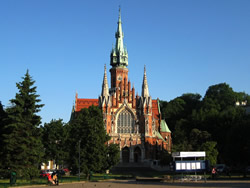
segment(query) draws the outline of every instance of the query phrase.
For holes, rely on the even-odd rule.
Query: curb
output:
[[[44,187],[49,185],[45,184],[43,185],[33,185],[21,186],[13,187],[16,188],[27,188],[40,187]],[[73,182],[65,183],[61,183],[58,185],[63,185],[75,183],[74,184],[86,183],[86,181],[79,181],[77,182]]]

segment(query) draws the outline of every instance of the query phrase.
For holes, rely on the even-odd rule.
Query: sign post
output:
[[[208,165],[208,161],[205,160],[206,155],[205,151],[200,151],[198,152],[176,152],[172,153],[174,167],[174,171],[175,173],[193,172],[195,173],[195,181],[197,181],[197,172],[204,172],[204,180],[206,183],[206,176],[205,178],[206,173],[206,169],[207,171],[209,164]],[[198,158],[204,158],[204,160],[196,160]],[[190,160],[190,158],[194,158],[195,160]],[[184,159],[189,159],[187,160],[182,160]],[[176,159],[180,159],[181,160],[176,160]]]

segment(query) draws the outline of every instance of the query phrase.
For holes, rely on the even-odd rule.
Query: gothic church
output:
[[[77,112],[84,108],[90,107],[91,105],[98,106],[102,109],[103,115],[103,119],[107,133],[110,135],[111,139],[108,144],[111,143],[115,143],[119,145],[120,149],[120,163],[138,163],[156,159],[158,159],[160,153],[163,149],[171,153],[171,133],[165,121],[161,119],[161,114],[159,100],[153,100],[150,95],[147,81],[146,68],[144,67],[141,96],[135,95],[135,90],[134,85],[131,89],[131,83],[128,78],[128,53],[123,43],[123,34],[122,29],[121,14],[119,9],[119,15],[117,31],[115,34],[116,44],[113,48],[110,55],[110,66],[111,82],[110,89],[107,78],[106,65],[105,67],[101,94],[98,99],[90,99],[78,98],[78,94],[76,94],[74,111]]]

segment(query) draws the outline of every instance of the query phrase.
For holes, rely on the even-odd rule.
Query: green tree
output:
[[[185,126],[188,124],[188,120],[184,119],[181,119],[176,121],[175,126],[176,126],[172,136],[173,142],[173,151],[187,151],[192,150],[192,146],[189,143],[188,139],[188,135],[185,130]]]
[[[117,160],[111,160],[111,154],[115,158],[116,154],[114,154],[118,151],[112,144],[110,149],[108,151],[108,147],[107,143],[110,138],[107,134],[104,127],[103,118],[101,110],[98,107],[92,106],[87,109],[83,109],[75,115],[75,117],[71,121],[69,125],[69,133],[68,138],[69,148],[69,164],[71,167],[73,173],[77,173],[79,166],[79,151],[80,153],[80,166],[81,172],[85,173],[88,178],[91,172],[100,172],[105,170],[114,164]],[[106,162],[109,161],[109,164]]]
[[[170,130],[173,131],[175,130],[176,126],[176,121],[182,119],[183,111],[184,113],[185,101],[183,99],[179,98],[175,98],[175,99],[170,101],[167,105],[164,106],[166,107],[162,109],[163,113],[163,117],[165,118],[166,122],[168,122]]]
[[[199,94],[185,94],[172,100],[169,102],[161,101],[161,105],[162,117],[164,117],[168,123],[172,132],[173,146],[171,151],[204,150],[206,151],[212,163],[225,163],[230,166],[244,166],[249,165],[250,149],[249,128],[250,116],[246,114],[245,105],[244,107],[245,101],[249,106],[250,100],[249,95],[243,92],[235,92],[227,83],[218,83],[220,84],[213,85],[208,88],[204,97],[202,100]],[[240,106],[236,106],[236,102],[240,102]]]
[[[223,158],[224,158],[226,163],[236,167],[244,167],[250,165],[250,160],[249,162],[250,154],[250,139],[249,135],[250,131],[250,115],[245,115],[245,116],[241,118],[238,122],[235,122],[235,123],[229,131],[227,131],[227,134],[225,138],[227,144],[226,144],[224,148]]]
[[[6,123],[4,127],[4,132],[3,139],[4,145],[3,149],[4,153],[4,169],[10,169],[16,171],[18,176],[29,178],[31,178],[39,173],[38,169],[43,153],[43,146],[41,140],[41,133],[39,127],[41,121],[41,117],[37,114],[40,110],[43,104],[39,104],[41,100],[38,97],[40,96],[36,94],[36,87],[33,86],[35,82],[30,76],[28,70],[23,78],[23,81],[16,84],[19,92],[16,94],[15,98],[10,100],[12,106],[6,109],[8,115]]]
[[[187,93],[185,94],[184,94],[180,97],[179,98],[184,100],[185,101],[184,112],[183,116],[187,118],[192,114],[193,110],[195,110],[199,109],[199,108],[201,104],[201,95],[196,93],[196,94],[191,93]]]
[[[248,102],[246,103],[250,104],[250,95],[249,95],[244,92],[236,92],[236,101],[239,102]]]
[[[0,100],[0,176],[5,176],[3,167],[4,161],[4,152],[3,150],[4,146],[4,142],[3,138],[4,132],[5,120],[7,116],[7,114],[4,109],[2,104]]]
[[[203,100],[206,102],[207,99],[210,99],[214,102],[211,104],[217,104],[218,110],[221,111],[229,106],[234,106],[237,99],[237,97],[235,93],[231,87],[227,84],[225,83],[221,83],[219,84],[215,84],[217,85],[210,86],[206,92],[205,96]],[[208,102],[211,103],[211,102],[212,101]]]
[[[201,145],[206,142],[211,138],[211,135],[206,131],[202,131],[198,129],[197,130],[196,128],[192,130],[189,137],[189,141],[192,146],[192,150],[197,151],[201,150]]]
[[[106,145],[107,149],[107,156],[105,162],[106,160],[106,166],[104,166],[104,170],[108,170],[110,169],[117,164],[118,164],[118,163],[120,159],[120,153],[119,146],[116,144],[109,144],[111,145]]]
[[[217,162],[218,151],[216,147],[217,143],[213,141],[208,141],[204,143],[203,143],[200,148],[201,151],[205,151],[206,153],[206,159],[209,160],[211,165],[215,165]]]
[[[63,121],[62,123],[62,119],[58,119],[60,120],[51,120],[51,122],[49,123],[45,123],[43,129],[42,127],[43,133],[43,134],[42,138],[45,150],[44,161],[45,162],[49,161],[50,160],[54,160],[56,165],[63,165],[65,160],[67,157],[68,153],[66,147],[66,131]]]
[[[178,149],[187,150],[192,150],[192,146],[189,141],[188,139],[190,132],[196,125],[193,121],[192,119],[194,111],[198,111],[199,108],[201,104],[201,97],[199,94],[187,93],[181,96],[176,98],[172,100],[168,103],[163,101],[161,101],[163,116],[166,120],[166,122],[168,122],[170,129],[172,132],[173,146],[173,150],[180,150]]]
[[[164,150],[163,149],[160,153],[159,158],[160,165],[163,166],[169,165],[172,160],[172,156],[171,155],[168,151]]]
[[[0,100],[0,148],[3,148],[3,136],[2,136],[4,132],[4,124],[5,126],[4,120],[6,119],[7,115],[5,111],[1,102]],[[0,157],[1,155],[2,149],[1,151],[0,149]],[[1,156],[0,158],[0,165],[1,163]]]

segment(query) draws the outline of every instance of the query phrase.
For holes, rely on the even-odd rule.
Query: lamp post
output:
[[[78,178],[80,182],[80,146],[81,140],[79,140],[79,173]]]

